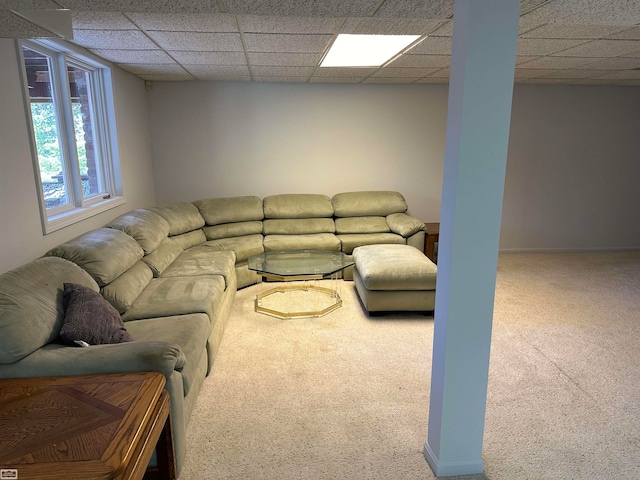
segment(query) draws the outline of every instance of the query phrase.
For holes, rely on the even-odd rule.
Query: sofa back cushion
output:
[[[185,250],[191,247],[199,245],[203,243],[207,240],[205,233],[202,229],[198,229],[189,232],[177,235],[171,236],[170,239],[174,242],[181,248]]]
[[[159,277],[162,273],[184,250],[172,237],[170,238],[166,238],[155,251],[143,257],[142,261],[148,265],[152,272],[154,277]]]
[[[205,223],[203,218],[198,210],[193,204],[186,202],[178,202],[160,207],[155,207],[150,209],[164,218],[168,223],[170,228],[169,235],[178,235],[202,228]]]
[[[263,228],[263,221],[245,221],[247,222],[228,223],[219,225],[205,226],[203,229],[206,235],[207,240],[215,240],[228,238],[241,237],[251,235],[262,234]]]
[[[333,217],[333,209],[331,200],[328,196],[317,194],[281,194],[266,197],[263,201],[264,217],[274,219],[281,218],[310,218]]]
[[[83,234],[48,251],[45,256],[54,256],[61,257],[78,265],[88,272],[101,287],[110,283],[131,267],[143,257],[144,253],[142,248],[133,238],[120,230],[109,228],[101,228]]]
[[[296,235],[305,234],[328,233],[335,233],[335,225],[332,218],[308,218],[306,219],[267,219],[263,221],[263,231],[265,235]]]
[[[335,223],[336,229],[336,233],[341,234],[379,233],[385,233],[390,231],[386,218],[377,216],[369,216],[365,217],[358,217],[336,218]]]
[[[152,269],[143,262],[139,260],[135,265],[128,270],[109,284],[101,288],[101,292],[104,298],[121,314],[125,312],[133,303],[142,291],[149,283],[153,277]]]
[[[163,239],[169,235],[170,228],[168,222],[162,217],[153,211],[142,209],[136,209],[118,217],[109,223],[107,227],[118,229],[126,233],[135,239],[143,249],[145,254],[152,252],[159,246]]]
[[[56,257],[45,257],[33,261],[0,275],[0,363],[4,364],[16,362],[41,347],[57,339],[64,316],[62,299],[65,282],[80,284],[98,292],[98,286],[88,273],[72,262]]]
[[[231,223],[254,221],[262,220],[263,216],[263,209],[262,200],[256,196],[236,196],[238,197],[216,198],[206,199],[193,202],[204,219],[207,225],[217,225]]]
[[[332,201],[335,217],[384,216],[395,213],[404,213],[407,209],[407,205],[405,199],[399,192],[389,191],[363,191],[359,192],[350,192],[340,193],[333,196]]]

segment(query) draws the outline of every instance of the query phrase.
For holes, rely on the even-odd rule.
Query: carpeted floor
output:
[[[188,454],[180,480],[223,479],[434,479],[422,453],[427,431],[433,318],[418,314],[402,313],[369,318],[363,311],[351,282],[340,282],[343,307],[321,318],[282,320],[253,312],[254,295],[271,286],[257,285],[239,291],[216,363],[199,396],[187,433]],[[484,449],[485,474],[453,478],[503,480],[536,479],[640,479],[640,356],[637,346],[640,335],[640,252],[565,254],[505,254],[500,256],[496,297]]]

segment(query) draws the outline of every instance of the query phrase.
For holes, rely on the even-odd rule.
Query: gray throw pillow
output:
[[[63,304],[65,314],[62,327],[59,335],[64,343],[70,345],[77,345],[83,342],[90,345],[119,343],[133,341],[132,337],[126,330],[120,315],[116,309],[98,293],[87,287],[78,284],[64,283]]]

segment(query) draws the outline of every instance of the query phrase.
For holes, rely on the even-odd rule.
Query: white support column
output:
[[[454,0],[453,37],[439,247],[428,437],[424,447],[424,454],[435,474],[441,476],[481,473],[485,467],[481,456],[482,450],[498,247],[509,132],[520,0]]]

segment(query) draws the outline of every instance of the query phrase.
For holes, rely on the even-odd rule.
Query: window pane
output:
[[[102,172],[100,161],[95,143],[93,109],[90,92],[90,78],[91,72],[75,66],[68,67],[69,75],[69,83],[72,101],[72,105],[78,162],[82,181],[83,197],[88,198],[104,193],[101,171]]]
[[[29,96],[40,175],[46,208],[48,209],[68,204],[69,198],[64,172],[64,165],[61,154],[58,121],[54,102],[51,69],[51,58],[45,55],[27,48],[23,46],[23,52],[28,83]]]

